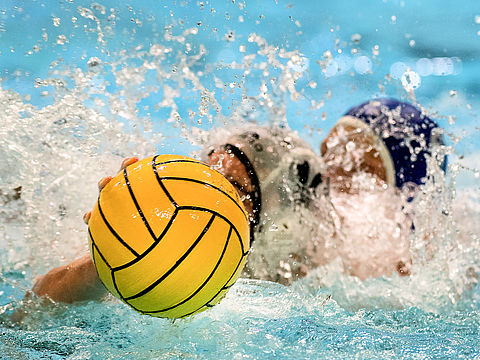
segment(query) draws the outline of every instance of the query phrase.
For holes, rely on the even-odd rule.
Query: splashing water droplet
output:
[[[407,70],[403,75],[401,79],[402,84],[406,91],[411,91],[416,89],[420,86],[421,82],[421,78],[416,72],[409,70]]]
[[[57,37],[57,39],[56,43],[60,45],[65,45],[63,44],[68,43],[68,40],[66,36],[62,34]]]
[[[351,40],[356,43],[358,43],[361,39],[361,35],[357,33],[355,35],[354,33],[351,37]]]
[[[57,27],[59,26],[61,21],[60,18],[56,17],[52,17],[52,21],[54,26]]]

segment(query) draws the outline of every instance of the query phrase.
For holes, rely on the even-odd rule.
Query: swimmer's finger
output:
[[[87,226],[91,217],[91,213],[93,212],[90,211],[86,213],[85,213],[83,217],[83,220]]]
[[[138,161],[138,158],[136,157],[130,157],[132,158],[127,158],[123,160],[120,171],[124,169],[128,166]],[[108,176],[103,178],[98,182],[98,186],[100,192],[112,179],[112,176]]]
[[[123,170],[128,166],[136,162],[138,162],[138,157],[131,157],[123,160],[120,170]]]
[[[112,177],[110,176],[108,176],[103,178],[98,182],[98,186],[100,192],[112,179]]]

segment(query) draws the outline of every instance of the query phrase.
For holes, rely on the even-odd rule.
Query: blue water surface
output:
[[[328,291],[321,291],[310,297],[278,284],[242,279],[235,286],[224,301],[213,309],[189,319],[174,321],[141,316],[112,298],[100,304],[92,302],[71,306],[60,305],[44,307],[21,325],[3,324],[0,350],[4,359],[133,359],[172,359],[251,358],[262,359],[285,358],[312,359],[347,359],[351,358],[372,359],[476,359],[480,354],[480,346],[478,342],[480,319],[480,308],[470,302],[480,297],[480,290],[478,286],[464,304],[438,314],[425,312],[415,307],[394,311],[386,309],[347,311],[338,306],[328,295]]]

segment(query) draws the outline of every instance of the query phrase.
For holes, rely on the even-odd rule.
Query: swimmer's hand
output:
[[[133,164],[139,160],[137,157],[130,157],[132,158],[127,158],[123,160],[122,165],[121,163],[120,171],[122,171],[128,166],[132,164]],[[104,187],[112,180],[112,176],[108,176],[103,178],[98,182],[98,187],[99,191],[103,190]],[[88,225],[89,220],[91,216],[91,211],[85,213],[83,217],[84,222]]]
[[[33,293],[39,296],[48,298],[53,301],[69,303],[86,300],[98,300],[107,294],[107,291],[99,278],[95,267],[89,253],[69,264],[57,267],[51,270],[46,274],[36,279],[32,289]],[[132,157],[124,160],[121,166],[120,172],[128,166],[138,161],[138,157]],[[99,192],[103,189],[113,177],[108,176],[101,179],[98,184]],[[83,218],[87,225],[91,216],[91,212],[87,212]]]

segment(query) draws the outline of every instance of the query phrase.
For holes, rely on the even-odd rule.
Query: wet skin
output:
[[[340,125],[336,125],[324,140],[321,145],[321,154],[327,166],[326,171],[326,176],[330,178],[330,184],[339,191],[350,193],[353,191],[352,186],[352,179],[354,175],[361,173],[366,173],[374,175],[379,186],[387,182],[386,170],[382,162],[379,151],[376,149],[373,138],[360,129],[350,126]],[[354,150],[359,156],[353,161],[350,169],[346,170],[342,163],[337,160],[344,158],[349,151],[348,149],[349,143],[354,145]]]

